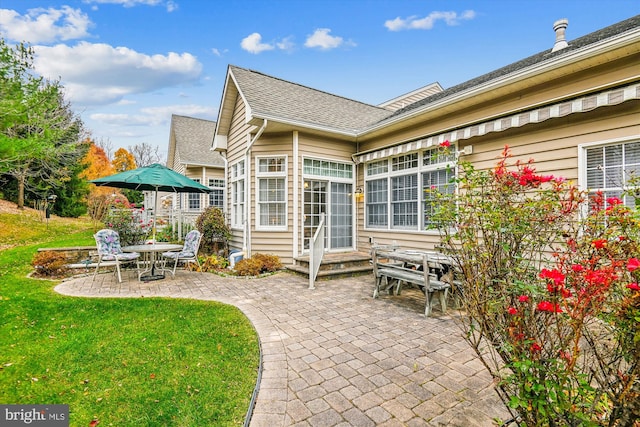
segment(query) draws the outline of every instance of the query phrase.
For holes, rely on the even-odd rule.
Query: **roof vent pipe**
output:
[[[566,48],[568,44],[565,37],[565,32],[568,25],[568,18],[558,20],[553,24],[553,28],[556,34],[556,38],[555,43],[552,49],[552,53],[553,52]]]

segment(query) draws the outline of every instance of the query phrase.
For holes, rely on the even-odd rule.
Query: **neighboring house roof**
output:
[[[172,115],[170,142],[168,161],[168,166],[175,169],[175,162],[191,165],[217,167],[224,167],[224,162],[220,153],[215,151],[210,150],[211,144],[215,130],[216,122],[208,120],[201,119],[177,115]]]
[[[391,114],[388,110],[324,92],[277,78],[255,71],[234,66],[229,66],[229,71],[235,82],[240,94],[246,103],[252,116],[278,121],[293,122],[310,126],[331,128],[339,132],[354,133],[370,124],[377,122]]]

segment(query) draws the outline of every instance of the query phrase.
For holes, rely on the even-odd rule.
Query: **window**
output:
[[[365,180],[366,220],[365,228],[420,230],[433,227],[433,217],[436,207],[436,202],[435,192],[453,193],[456,187],[451,181],[454,175],[451,165],[455,158],[455,147],[450,154],[444,154],[436,147],[419,152],[411,153],[390,158],[367,163],[365,168],[366,174]]]
[[[258,227],[267,228],[286,228],[286,157],[257,158],[257,172],[256,176],[257,180]]]
[[[366,205],[366,226],[372,228],[387,228],[388,224],[388,180],[385,178],[368,181],[366,183],[367,204]]]
[[[303,173],[307,175],[337,178],[352,179],[353,175],[353,169],[351,164],[315,159],[304,159],[303,166]]]
[[[220,209],[224,209],[224,191],[225,181],[222,179],[209,179],[209,187],[213,189],[213,192],[209,193],[209,206],[215,207]]]
[[[601,190],[606,198],[615,197],[621,198],[626,206],[635,207],[635,197],[628,195],[623,195],[624,190],[629,187],[629,182],[632,177],[638,177],[640,173],[640,142],[631,142],[627,143],[586,148],[586,184],[591,196]]]
[[[245,219],[244,215],[245,197],[245,165],[244,160],[241,161],[236,163],[231,166],[231,190],[232,194],[231,217],[231,221],[232,227],[243,227]]]
[[[417,174],[391,177],[391,196],[392,218],[392,228],[403,228],[416,229],[418,222],[418,191]]]
[[[188,209],[191,210],[196,210],[196,211],[201,209],[201,193],[189,193],[188,196]],[[194,181],[200,183],[200,179],[198,178],[192,178]]]

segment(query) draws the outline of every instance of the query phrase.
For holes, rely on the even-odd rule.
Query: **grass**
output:
[[[31,269],[29,264],[38,247],[89,245],[93,243],[91,225],[87,222],[51,221],[48,227],[38,221],[15,220],[16,215],[1,214],[0,230],[11,229],[12,241],[1,240],[15,246],[0,251],[0,404],[69,404],[71,426],[86,426],[95,419],[101,426],[200,426],[205,425],[228,426],[242,425],[256,381],[259,358],[258,340],[255,331],[241,312],[233,307],[214,302],[153,298],[123,299],[92,299],[61,296],[52,291],[56,282],[26,278]]]

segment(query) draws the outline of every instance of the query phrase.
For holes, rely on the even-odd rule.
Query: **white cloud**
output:
[[[211,51],[213,54],[219,57],[221,57],[227,53],[228,53],[228,49],[224,49],[212,48]]]
[[[90,119],[103,125],[123,127],[140,126],[160,126],[168,124],[172,114],[182,115],[191,117],[210,118],[212,119],[216,117],[216,109],[210,106],[191,104],[185,105],[170,105],[159,107],[155,107],[141,108],[138,114],[93,113],[89,115]],[[128,130],[128,133],[132,134],[134,133]]]
[[[467,10],[459,14],[449,11],[444,12],[438,11],[431,12],[428,16],[422,18],[415,16],[411,16],[403,19],[403,18],[398,17],[392,20],[387,20],[384,25],[388,29],[392,31],[411,30],[415,29],[424,30],[428,30],[433,28],[437,21],[443,21],[450,26],[458,25],[461,21],[474,19],[476,15],[473,10]]]
[[[283,39],[279,42],[276,43],[277,48],[281,50],[288,51],[290,52],[294,50],[295,46],[295,44],[293,41],[293,37],[290,36]]]
[[[125,47],[115,47],[105,44],[93,44],[86,42],[80,42],[74,47],[61,44],[52,47],[34,46],[36,56],[34,62],[34,69],[43,76],[54,80],[59,78],[66,90],[68,98],[75,104],[84,105],[97,105],[117,102],[127,95],[152,92],[162,88],[178,86],[198,82],[202,69],[202,65],[195,56],[188,53],[174,53],[150,55],[140,53]]]
[[[241,40],[241,45],[242,49],[254,54],[258,54],[264,51],[271,50],[275,49],[273,44],[262,43],[262,36],[258,33],[253,33]]]
[[[84,3],[91,4],[120,4],[125,7],[133,7],[139,5],[157,6],[162,3],[162,0],[83,0]]]
[[[330,35],[331,30],[327,28],[320,28],[315,30],[315,32],[308,37],[305,43],[305,47],[314,48],[316,47],[325,50],[336,48],[343,45],[344,41],[342,37]]]
[[[92,4],[95,6],[92,6],[95,11],[97,7],[96,4],[114,4],[121,5],[127,8],[134,7],[139,5],[154,6],[159,6],[164,5],[168,12],[173,12],[179,8],[178,4],[173,0],[83,0],[83,2],[88,4]]]
[[[79,9],[74,9],[68,6],[64,6],[60,9],[48,8],[29,9],[25,15],[21,15],[11,9],[0,9],[0,30],[9,40],[18,41],[26,41],[32,44],[54,42],[60,40],[71,40],[89,36],[88,29],[94,25],[87,15]]]

